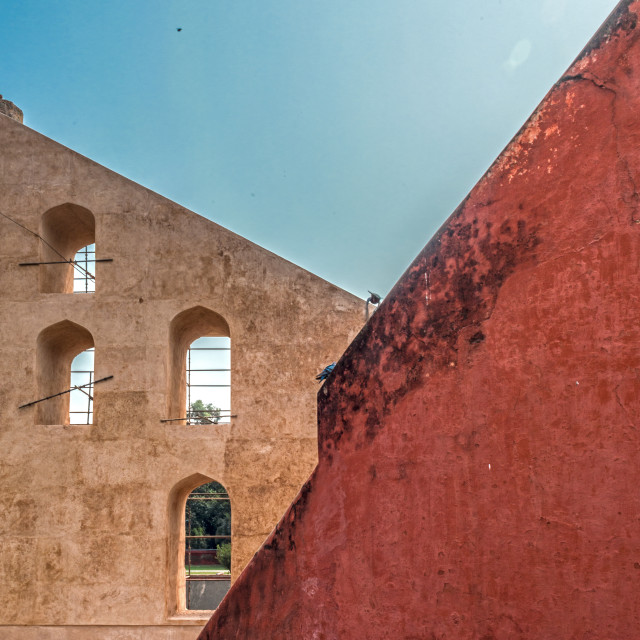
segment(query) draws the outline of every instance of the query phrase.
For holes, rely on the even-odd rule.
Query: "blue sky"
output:
[[[0,93],[23,109],[27,125],[364,298],[369,289],[385,295],[418,252],[477,181],[615,6],[611,0],[448,0],[118,0],[4,0],[0,5]]]

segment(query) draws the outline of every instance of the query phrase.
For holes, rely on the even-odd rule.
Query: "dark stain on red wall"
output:
[[[200,638],[449,639],[638,639],[640,626],[640,491],[640,400],[640,217],[636,185],[640,168],[640,84],[639,1],[623,1],[453,215],[419,255],[341,359],[318,395],[319,464],[299,495],[202,632]]]
[[[321,399],[320,446],[330,450],[352,428],[351,411],[360,413],[362,405],[369,404],[365,432],[367,441],[371,441],[383,425],[382,417],[394,411],[395,404],[409,391],[423,384],[425,374],[444,367],[457,365],[458,337],[462,329],[475,328],[468,340],[472,345],[482,342],[481,324],[489,318],[502,284],[518,265],[536,261],[535,249],[540,242],[540,225],[531,223],[519,216],[521,203],[514,209],[513,215],[497,226],[488,221],[481,222],[474,211],[467,211],[466,203],[456,213],[447,226],[414,262],[401,280],[403,287],[396,287],[385,303],[385,310],[391,309],[394,322],[388,323],[387,313],[376,313],[346,353],[336,374],[323,390],[326,397]],[[381,376],[368,376],[367,372],[379,368]],[[372,393],[378,401],[371,406]],[[390,378],[397,379],[397,384],[389,384]],[[338,391],[335,397],[331,393],[336,387]]]

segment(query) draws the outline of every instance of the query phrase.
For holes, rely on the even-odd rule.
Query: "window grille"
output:
[[[231,414],[230,390],[231,386],[230,341],[229,337],[202,337],[193,342],[187,352],[186,365],[187,403],[187,424],[206,424],[229,423]]]
[[[223,565],[218,557],[218,546],[230,542],[231,511],[229,497],[223,486],[214,481],[201,486],[192,491],[187,498],[185,512],[185,556],[186,594],[186,609],[202,609],[211,610],[215,609],[230,587],[230,571]]]
[[[70,403],[69,412],[71,424],[93,424],[93,399],[94,377],[94,347],[82,352],[75,357],[71,365],[71,374],[70,385],[72,389],[70,393]]]
[[[84,293],[95,292],[95,244],[91,244],[84,247],[75,254],[74,263],[78,267],[74,268],[73,285],[73,293]]]

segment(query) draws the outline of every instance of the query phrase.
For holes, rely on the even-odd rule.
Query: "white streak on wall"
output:
[[[427,306],[429,305],[431,297],[430,292],[430,281],[429,270],[427,269],[425,273],[426,291],[425,295],[425,299]]]

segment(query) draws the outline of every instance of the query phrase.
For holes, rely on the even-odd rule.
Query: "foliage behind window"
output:
[[[225,542],[217,546],[217,559],[219,564],[230,570],[231,566],[231,543]]]
[[[189,410],[188,418],[190,424],[218,424],[221,412],[220,408],[216,407],[211,403],[206,404],[201,400],[199,399],[191,403]]]
[[[190,512],[191,520],[191,535],[230,535],[231,527],[231,509],[229,500],[197,500],[189,499],[186,506]],[[226,489],[219,483],[214,481],[196,488],[193,493],[202,494],[220,494],[227,498]],[[203,549],[207,548],[214,549],[219,542],[214,539],[193,539],[191,543],[191,549]]]

